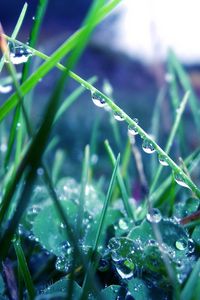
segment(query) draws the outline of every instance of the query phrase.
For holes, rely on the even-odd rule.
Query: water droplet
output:
[[[12,90],[12,86],[10,85],[5,85],[7,86],[0,85],[0,93],[4,94],[8,93]]]
[[[104,98],[97,92],[91,92],[91,94],[92,100],[95,105],[99,107],[103,107],[106,106],[107,103],[106,102]]]
[[[29,49],[21,45],[16,46],[12,44],[10,44],[10,61],[14,64],[19,64],[24,63],[28,61],[29,57],[33,55],[33,52]],[[8,63],[8,60],[5,60],[6,63]]]
[[[188,250],[190,254],[194,252],[195,248],[195,245],[193,240],[192,239],[188,239]]]
[[[114,115],[113,113],[115,120],[120,121],[124,121],[125,119],[124,114],[120,112],[114,112]]]
[[[162,217],[161,213],[160,213],[159,209],[155,208],[152,209],[147,213],[146,218],[149,222],[158,223],[161,221]]]
[[[187,240],[182,238],[178,240],[175,242],[175,244],[176,248],[181,251],[185,250],[187,246]]]
[[[109,268],[109,264],[108,260],[102,258],[101,260],[100,258],[98,269],[99,271],[104,272],[108,270]]]
[[[122,261],[117,264],[116,267],[117,272],[122,279],[128,279],[132,277],[133,277],[134,273],[135,266],[134,263],[130,260],[124,260],[126,261]]]
[[[185,181],[183,177],[180,173],[177,172],[176,174],[174,171],[174,178],[177,184],[179,184],[179,185],[190,189],[190,188],[186,182]]]
[[[159,155],[158,159],[161,165],[164,166],[169,166],[168,162],[167,161],[165,156],[161,155]]]
[[[165,76],[165,81],[169,83],[173,82],[174,79],[174,75],[170,73],[166,73]]]
[[[32,18],[33,22],[35,20],[35,16],[33,16]]]
[[[118,223],[120,229],[125,230],[127,230],[129,227],[126,220],[123,218],[121,218]]]
[[[142,148],[144,151],[145,152],[149,154],[153,153],[154,152],[155,152],[154,146],[153,145],[149,140],[145,139],[142,144]]]
[[[17,124],[17,128],[20,128],[21,127],[21,123],[19,121]]]
[[[128,132],[130,135],[134,135],[133,136],[138,134],[138,131],[135,125],[131,125],[129,124],[128,128]],[[136,118],[132,120],[136,121],[134,122],[138,124],[138,119],[137,120]]]
[[[39,176],[43,176],[44,174],[44,169],[40,167],[40,168],[37,169],[37,175]]]

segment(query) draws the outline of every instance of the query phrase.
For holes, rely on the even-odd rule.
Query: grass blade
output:
[[[199,285],[199,281],[200,265],[200,259],[196,262],[195,266],[192,271],[190,276],[187,281],[181,293],[181,300],[183,300],[188,299],[186,300],[195,299],[193,298],[194,296],[196,297],[195,293],[194,295],[195,288],[198,282]],[[194,298],[196,299],[198,298]]]

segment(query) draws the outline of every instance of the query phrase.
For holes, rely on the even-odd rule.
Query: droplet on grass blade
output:
[[[107,105],[105,104],[107,104],[105,100],[98,92],[93,92],[92,90],[91,94],[92,100],[95,105],[102,108],[103,107]]]
[[[154,153],[155,151],[153,144],[147,139],[144,139],[143,143],[142,144],[142,148],[145,153],[150,154]]]
[[[159,163],[163,166],[169,166],[169,165],[165,157],[166,156],[160,155],[158,157]]]
[[[177,172],[174,172],[174,178],[177,184],[179,184],[179,185],[187,188],[190,189],[190,188],[186,182],[185,181],[185,180],[181,174]]]
[[[138,134],[138,130],[137,130],[136,126],[132,125],[129,124],[128,129],[128,133],[131,135],[137,135]],[[137,120],[136,118],[132,120],[136,121],[134,122],[138,124],[138,119]]]
[[[29,57],[33,55],[33,52],[29,49],[25,47],[20,45],[21,46],[10,45],[10,54],[9,58],[12,63],[14,64],[18,64],[25,63],[28,61]],[[7,63],[9,62],[6,58],[5,62]]]
[[[123,114],[123,113],[118,112],[114,112],[114,115],[113,113],[115,120],[120,121],[124,121],[125,119],[124,115]]]

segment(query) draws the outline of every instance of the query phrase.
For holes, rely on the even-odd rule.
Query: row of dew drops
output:
[[[98,107],[108,109],[108,105],[105,99],[96,91],[92,91],[91,94],[92,100],[94,104]],[[152,143],[147,138],[143,138],[142,148],[145,153],[150,154],[156,152]],[[182,176],[183,175],[178,172],[173,172],[173,175],[175,180],[179,185],[190,189],[190,188]],[[133,137],[138,134],[138,131],[136,126],[132,125],[128,125],[128,135],[131,137],[129,138]],[[160,164],[165,167],[169,166],[168,159],[164,156],[159,154],[158,159]],[[118,112],[114,112],[113,117],[118,121],[124,121],[125,117],[123,113]],[[138,119],[134,118],[133,120],[137,125],[138,123]]]

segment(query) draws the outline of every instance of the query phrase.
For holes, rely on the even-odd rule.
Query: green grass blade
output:
[[[81,182],[81,186],[79,200],[78,210],[77,225],[77,229],[78,235],[81,239],[82,233],[82,224],[84,213],[84,208],[86,189],[88,181],[90,165],[90,149],[88,144],[85,148],[84,158],[83,162],[82,171]]]
[[[14,241],[14,246],[17,257],[19,268],[23,277],[27,290],[29,299],[32,300],[34,299],[36,294],[33,282],[31,276],[26,260],[21,244],[19,240],[15,240],[17,241]]]
[[[127,192],[126,187],[123,180],[120,170],[118,168],[117,173],[117,179],[118,183],[121,193],[124,206],[126,212],[128,217],[129,217],[134,220],[134,217],[132,209],[129,203],[129,197]],[[108,153],[113,166],[116,164],[116,159],[112,150],[110,146],[108,141],[106,139],[105,144],[105,146]]]
[[[183,99],[180,104],[179,108],[177,111],[176,117],[170,133],[165,149],[165,153],[168,154],[171,148],[176,134],[182,117],[184,111],[188,100],[189,98],[189,92],[185,92],[187,93],[184,95]],[[150,189],[150,193],[152,193],[155,188],[156,185],[160,176],[163,166],[161,165],[159,165],[159,167],[157,171],[153,181]]]
[[[195,298],[192,297],[196,296],[195,297],[198,295],[194,295],[195,288],[198,283],[199,285],[199,281],[200,265],[200,259],[198,259],[198,260],[195,265],[195,266],[192,271],[190,276],[187,281],[181,293],[181,300],[186,300],[184,299],[190,300]]]
[[[57,150],[55,156],[54,162],[52,170],[52,181],[55,185],[60,177],[61,179],[61,172],[60,172],[62,167],[64,163],[65,155],[64,156],[64,151],[60,150]]]

